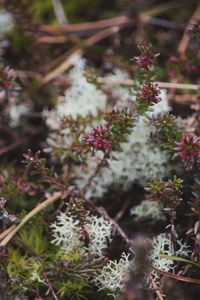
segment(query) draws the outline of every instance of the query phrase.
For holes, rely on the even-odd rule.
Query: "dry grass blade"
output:
[[[53,70],[49,72],[41,79],[40,84],[41,86],[47,84],[47,83],[55,78],[66,71],[67,70],[73,65],[73,57],[77,56],[81,56],[83,53],[83,49],[82,49],[78,47],[74,47],[68,51],[65,56],[65,60],[58,66]]]
[[[16,225],[12,225],[12,226],[3,231],[0,235],[0,242],[3,238],[4,240],[4,236],[5,237],[13,230],[14,230],[15,227],[16,229]]]
[[[133,21],[129,16],[123,15],[124,16],[113,17],[115,18],[101,20],[97,21],[84,23],[80,24],[65,24],[57,26],[45,25],[40,25],[39,30],[53,34],[60,34],[64,32],[68,33],[71,32],[76,32],[90,30],[105,29],[106,27],[121,26],[128,23],[133,22]],[[152,17],[160,14],[169,10],[177,7],[183,4],[180,4],[182,3],[170,1],[172,2],[165,3],[157,6],[152,9],[140,14],[139,18],[141,21],[145,21]]]
[[[200,88],[200,86],[199,85],[189,84],[182,83],[170,82],[154,82],[156,83],[160,86],[158,87],[165,88],[169,88],[180,89],[197,90],[197,92]]]
[[[196,18],[200,16],[200,7],[199,5],[190,19],[187,26],[186,27],[178,48],[178,52],[181,57],[184,57],[185,56],[185,52],[188,46],[190,38],[188,32],[188,25],[192,24],[192,23]]]
[[[53,7],[55,15],[59,23],[60,24],[64,24],[68,23],[68,21],[63,8],[61,0],[52,0]]]
[[[113,18],[101,20],[99,21],[85,23],[79,24],[69,24],[58,26],[45,25],[41,25],[39,28],[39,30],[53,34],[59,34],[64,32],[68,33],[69,32],[74,32],[90,30],[105,29],[106,27],[121,26],[125,24],[129,23],[134,20],[132,20],[127,16],[121,16]]]
[[[13,227],[13,226],[6,230],[6,234],[7,233],[0,243],[0,247],[3,247],[7,245],[7,244],[22,227],[35,215],[42,210],[62,197],[62,193],[60,192],[56,192],[55,194],[44,201],[37,206],[24,217],[18,225]],[[3,232],[2,235],[3,237]]]
[[[62,44],[68,41],[69,41],[68,37],[64,36],[38,36],[40,37],[36,37],[36,41],[39,43],[48,44],[60,44],[60,43]]]
[[[171,89],[169,88],[192,90],[199,90],[200,88],[200,86],[199,85],[189,84],[180,83],[164,82],[155,82],[156,85],[157,83],[160,88],[166,88]],[[118,80],[112,79],[110,80],[106,78],[99,77],[97,80],[98,83],[103,84],[119,85],[132,86],[134,85],[134,80],[129,79],[123,80]]]
[[[109,220],[113,225],[116,231],[122,238],[126,243],[127,245],[131,246],[132,242],[124,231],[115,220],[110,217],[107,212],[103,207],[97,207],[95,208],[98,213],[104,218],[107,220]]]

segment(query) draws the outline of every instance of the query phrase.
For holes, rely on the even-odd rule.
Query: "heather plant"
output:
[[[168,279],[194,284],[199,290],[200,248],[200,178],[199,167],[200,159],[199,110],[192,114],[193,121],[191,129],[189,120],[174,113],[174,109],[169,100],[173,93],[161,87],[158,63],[159,55],[149,43],[143,43],[138,48],[139,52],[130,61],[134,71],[125,70],[120,66],[111,68],[106,71],[91,64],[90,60],[82,57],[82,51],[77,51],[80,42],[69,35],[70,42],[77,42],[75,53],[69,54],[67,62],[71,68],[52,84],[56,97],[54,105],[44,102],[37,112],[33,111],[35,94],[29,87],[27,76],[34,76],[32,70],[18,79],[19,72],[13,70],[4,63],[0,66],[0,80],[2,117],[2,128],[11,130],[13,139],[27,123],[29,132],[33,132],[38,116],[45,133],[40,143],[34,135],[33,150],[22,142],[23,153],[19,153],[20,159],[11,168],[4,164],[0,176],[0,233],[1,281],[7,297],[14,297],[18,299],[67,299],[129,300],[175,299],[176,286]],[[174,73],[171,69],[171,77],[192,66],[192,62],[178,58],[172,58],[169,64],[174,62]],[[190,33],[197,43],[198,19],[191,27]],[[39,92],[43,93],[42,86],[46,81],[38,79]],[[30,11],[37,8],[37,4],[30,6]],[[30,124],[26,121],[30,113]],[[50,29],[44,25],[43,30]],[[49,10],[49,2],[45,8]]]

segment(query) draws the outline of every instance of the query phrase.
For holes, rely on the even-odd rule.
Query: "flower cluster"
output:
[[[197,136],[193,134],[187,133],[186,133],[179,142],[175,142],[176,146],[174,149],[175,152],[174,157],[174,158],[179,157],[183,163],[185,165],[186,169],[190,170],[194,167],[195,163],[199,162],[200,154],[200,137]]]
[[[142,45],[138,47],[141,52],[142,53],[138,56],[135,56],[134,59],[136,61],[136,65],[140,68],[147,69],[147,70],[152,68],[154,64],[155,58],[160,54],[154,54],[150,45]]]
[[[94,153],[99,150],[100,150],[108,154],[111,152],[112,148],[112,134],[110,130],[107,127],[100,125],[98,126],[92,130],[92,132],[88,134],[84,137],[84,142],[91,147],[92,154],[93,153]]]
[[[157,84],[149,83],[144,83],[142,87],[142,89],[139,95],[139,99],[145,102],[150,103],[158,103],[163,99],[160,96],[161,93],[159,88]]]
[[[106,122],[104,126],[100,125],[94,128],[91,133],[90,133],[84,137],[84,142],[91,147],[92,153],[94,153],[99,150],[100,150],[108,154],[113,150],[120,150],[120,143],[126,142],[129,134],[130,134],[133,127],[133,117],[131,113],[126,110],[121,110],[113,109],[106,114],[104,118]]]
[[[13,87],[16,85],[15,80],[15,73],[12,69],[7,66],[8,67],[1,66],[0,69],[0,87],[6,89]]]
[[[36,174],[41,176],[47,174],[48,171],[49,173],[49,170],[46,166],[46,159],[42,157],[42,158],[40,157],[41,151],[37,151],[34,155],[31,149],[28,149],[26,153],[23,154],[24,160],[22,160],[22,162],[25,166],[30,172],[32,174]]]
[[[90,182],[90,186],[88,187],[85,195],[87,198],[96,197],[100,197],[113,185],[118,184],[123,190],[127,190],[134,182],[138,182],[143,185],[147,183],[150,179],[161,178],[168,174],[169,168],[167,163],[169,158],[166,151],[161,151],[158,145],[150,143],[150,136],[155,130],[154,124],[149,124],[149,118],[153,118],[166,112],[170,109],[168,105],[165,92],[162,90],[162,101],[154,105],[151,111],[147,112],[147,116],[139,116],[136,125],[133,119],[132,130],[125,141],[120,144],[120,151],[112,151],[112,156],[116,159],[108,159],[109,167],[101,167],[99,174]],[[82,166],[77,171],[77,175],[76,184],[81,188],[85,185],[88,180],[94,173],[99,163],[102,159],[100,151],[95,157],[90,157],[86,163],[86,167]]]
[[[151,201],[156,201],[154,202],[160,203],[166,207],[173,209],[175,209],[178,204],[182,201],[182,190],[181,192],[183,180],[174,176],[172,180],[165,181],[160,179],[161,180],[154,180],[150,182],[146,188],[148,192],[147,198]]]

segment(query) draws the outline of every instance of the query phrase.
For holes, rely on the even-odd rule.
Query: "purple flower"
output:
[[[11,68],[7,67],[0,67],[0,86],[4,88],[9,88],[15,86],[15,73]]]
[[[185,166],[188,170],[192,169],[192,168],[196,161],[197,162],[200,157],[200,137],[197,136],[193,134],[187,133],[186,133],[179,142],[175,142],[176,146],[175,149],[174,147],[175,153],[173,158],[178,157],[182,160]]]
[[[135,56],[134,59],[135,60],[138,67],[140,68],[147,69],[151,69],[153,66],[155,58],[160,54],[154,54],[152,51],[152,50],[151,46],[145,45],[143,45],[139,47],[141,54],[139,56]]]
[[[148,83],[144,83],[142,88],[141,93],[140,91],[139,97],[142,101],[154,103],[159,103],[161,100],[160,93],[161,93],[159,88],[157,84]]]
[[[28,182],[27,182],[23,180],[18,180],[17,183],[17,187],[18,189],[23,191],[24,189],[24,191],[28,189],[29,185]]]
[[[94,153],[99,150],[108,153],[112,150],[112,134],[110,130],[106,127],[101,125],[93,129],[91,133],[90,133],[84,137],[84,141],[87,145],[91,146],[92,152]]]

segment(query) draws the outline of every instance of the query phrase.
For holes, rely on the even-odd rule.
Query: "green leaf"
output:
[[[200,268],[200,265],[192,261],[188,260],[187,259],[175,256],[169,256],[164,254],[160,254],[160,257],[163,258],[175,261],[187,263],[192,265],[198,268]]]

